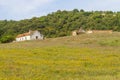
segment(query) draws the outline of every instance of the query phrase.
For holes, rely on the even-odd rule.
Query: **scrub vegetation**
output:
[[[0,20],[0,42],[3,43],[9,42],[15,39],[16,35],[27,32],[30,30],[37,30],[41,32],[45,37],[50,38],[61,37],[65,36],[69,36],[71,35],[71,31],[76,30],[80,29],[78,28],[83,28],[85,30],[107,30],[120,31],[120,12],[104,11],[87,11],[75,9],[70,11],[62,10],[64,11],[59,10],[55,12],[53,12],[45,16],[38,17],[34,17],[30,19],[26,19],[18,21],[12,20]]]

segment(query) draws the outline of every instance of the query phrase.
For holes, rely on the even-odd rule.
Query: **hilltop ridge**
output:
[[[39,30],[45,37],[50,38],[66,36],[70,36],[71,35],[71,31],[79,29],[81,27],[85,30],[93,29],[94,30],[107,30],[120,31],[120,12],[104,11],[87,11],[75,9],[71,11],[62,10],[64,11],[59,10],[56,12],[51,13],[46,16],[38,17],[33,17],[32,19],[28,19],[17,21],[12,20],[8,21],[6,20],[0,21],[0,40],[5,37],[5,38],[9,36],[10,37],[16,37],[16,35],[26,32],[28,32],[30,30]]]

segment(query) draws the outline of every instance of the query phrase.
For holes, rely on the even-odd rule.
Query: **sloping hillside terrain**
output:
[[[40,41],[33,41],[17,42],[6,44],[0,44],[0,80],[119,80],[120,78],[120,33],[115,33],[111,34],[84,34],[76,36],[71,36],[55,38],[50,38]]]

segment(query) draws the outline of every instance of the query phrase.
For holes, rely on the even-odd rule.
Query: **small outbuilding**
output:
[[[85,33],[85,29],[84,31],[81,27],[79,30],[76,30],[72,31],[72,36],[74,36]]]

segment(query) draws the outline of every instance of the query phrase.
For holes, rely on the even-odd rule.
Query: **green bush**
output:
[[[1,43],[8,43],[13,41],[14,39],[14,37],[9,35],[5,36],[3,36],[0,40]]]

